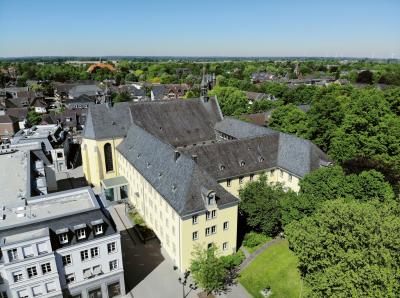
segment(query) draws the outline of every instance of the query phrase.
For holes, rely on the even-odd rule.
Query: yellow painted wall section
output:
[[[197,220],[197,224],[193,224],[192,219],[182,220],[181,225],[181,249],[182,253],[181,260],[181,271],[184,271],[189,268],[193,258],[192,253],[194,250],[196,245],[200,245],[203,248],[207,248],[208,243],[212,243],[217,247],[219,255],[228,255],[236,252],[237,238],[238,204],[227,208],[220,209],[216,209],[217,213],[215,218],[207,220],[205,214],[198,216]],[[212,226],[216,226],[216,232],[206,237],[206,227],[211,228]],[[198,239],[193,241],[193,232],[198,231]],[[228,222],[228,227],[225,231],[223,227],[224,222]],[[227,248],[223,251],[223,243],[227,242]]]
[[[289,173],[284,170],[278,169],[274,169],[266,172],[268,182],[272,184],[277,183],[281,183],[284,185],[282,186],[297,192],[300,190],[299,183],[299,178]],[[228,187],[228,180],[222,180],[218,182],[222,187],[233,195],[239,198],[239,191],[249,182],[256,180],[260,177],[260,173],[254,173],[251,179],[251,175],[247,175],[241,176],[241,178],[237,177],[230,179],[230,183]]]
[[[86,180],[91,184],[95,186],[100,186],[100,180],[106,179],[118,176],[118,172],[116,156],[116,147],[123,141],[122,137],[117,139],[103,140],[99,140],[83,139],[81,147],[83,170]],[[105,167],[104,146],[107,142],[111,144],[113,160],[113,171],[106,172]]]

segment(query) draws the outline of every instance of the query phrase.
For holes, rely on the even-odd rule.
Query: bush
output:
[[[252,248],[257,246],[268,241],[269,239],[270,238],[262,234],[254,232],[250,232],[246,234],[243,241],[243,245],[247,247]]]
[[[242,263],[245,258],[245,257],[244,253],[240,250],[239,251],[232,255],[224,256],[221,257],[221,259],[224,265],[225,269],[230,270],[238,266]]]

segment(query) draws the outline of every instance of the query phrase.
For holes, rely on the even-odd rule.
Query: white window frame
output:
[[[18,252],[16,248],[12,248],[14,249],[9,249],[7,252],[9,259],[10,262],[17,260],[18,260]]]
[[[23,280],[24,280],[23,274],[22,271],[17,271],[12,273],[14,283],[15,282],[19,282]]]
[[[36,266],[31,266],[33,267],[28,267],[27,270],[27,275],[29,279],[33,278],[37,276],[38,276],[38,271]]]
[[[216,225],[212,225],[214,226],[211,226],[211,234],[216,234],[217,230],[217,229]]]
[[[73,273],[69,273],[71,274],[65,274],[65,276],[66,284],[68,285],[75,282],[76,281],[75,278],[75,274]]]
[[[81,261],[83,262],[89,260],[89,252],[87,249],[85,250],[80,251]]]
[[[205,230],[205,234],[206,236],[210,236],[211,234],[211,227],[206,227]]]
[[[225,221],[223,224],[223,230],[228,230],[229,228],[229,221]]]
[[[192,224],[194,225],[198,223],[198,215],[193,215],[192,218]]]
[[[117,250],[116,242],[109,242],[111,243],[107,243],[107,248],[108,254],[114,253],[118,251]]]
[[[91,258],[96,258],[100,256],[100,252],[99,247],[94,247],[90,249],[90,252]]]
[[[68,233],[63,233],[59,235],[59,240],[61,244],[65,244],[69,242],[68,235]]]
[[[62,262],[64,267],[72,265],[72,255],[70,254],[66,255],[63,255],[62,258]],[[69,262],[64,262],[64,260],[68,261]]]
[[[25,245],[27,246],[23,246],[22,249],[24,258],[29,258],[34,256],[34,253],[32,245]],[[28,253],[27,255],[26,250],[30,250],[31,252],[29,255]]]
[[[228,249],[228,242],[224,242],[222,246],[222,250],[225,251]]]
[[[84,228],[80,229],[79,228],[76,232],[77,239],[80,240],[85,239],[86,237],[86,229]]]
[[[44,275],[48,273],[51,273],[52,271],[51,263],[49,262],[48,262],[41,264],[41,266],[42,274]]]
[[[118,260],[113,260],[109,262],[109,267],[110,271],[113,271],[118,269]]]
[[[103,234],[104,230],[103,232],[103,225],[101,224],[97,224],[99,225],[95,225],[94,228],[94,233],[95,235],[99,235]]]
[[[193,241],[198,240],[198,231],[194,231],[193,233],[192,231],[192,239]]]

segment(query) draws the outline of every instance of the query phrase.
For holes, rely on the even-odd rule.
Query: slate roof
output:
[[[18,122],[18,119],[15,117],[8,115],[0,115],[0,123],[6,124],[10,123],[14,123]]]
[[[283,169],[299,177],[302,177],[311,171],[319,168],[321,164],[326,165],[330,160],[318,147],[311,142],[288,134],[266,130],[267,134],[243,139],[220,142],[180,149],[184,153],[196,156],[198,165],[212,175],[215,179],[219,180],[234,177],[278,167]]]
[[[68,93],[70,97],[74,97],[72,98],[78,97],[82,95],[92,96],[96,96],[102,94],[103,92],[104,91],[95,85],[79,85],[71,88]]]
[[[117,149],[144,177],[170,205],[180,216],[185,216],[197,212],[206,211],[203,193],[204,189],[216,191],[217,204],[220,208],[224,205],[238,203],[239,200],[225,190],[207,173],[196,164],[191,157],[184,154],[175,159],[175,149],[155,136],[149,133],[137,125],[133,124],[129,130],[127,136]]]
[[[120,103],[111,108],[104,105],[96,105],[90,106],[85,127],[84,137],[91,139],[102,139],[126,136],[129,126],[134,123],[176,147],[213,140],[216,138],[214,128],[215,123],[221,120],[222,116],[217,102],[215,98],[211,98],[207,103],[200,99],[184,100],[157,101],[153,102]]]
[[[18,118],[19,121],[25,120],[27,116],[28,110],[27,108],[7,108],[6,110],[6,114],[14,117]]]
[[[278,132],[274,130],[256,125],[251,123],[246,122],[233,118],[229,117],[225,117],[222,121],[216,123],[215,128],[217,131],[222,132],[235,138],[239,139],[257,136],[268,135],[273,134],[277,134]]]

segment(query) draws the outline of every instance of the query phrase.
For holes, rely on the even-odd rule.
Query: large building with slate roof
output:
[[[110,216],[99,205],[90,187],[85,187],[30,199],[24,206],[2,208],[0,216],[0,288],[1,297],[90,297],[117,297],[125,293],[120,236]]]
[[[236,252],[238,191],[248,182],[258,178],[264,172],[271,183],[281,183],[288,189],[299,190],[299,180],[307,173],[322,166],[329,165],[330,160],[319,148],[309,141],[286,134],[231,118],[223,116],[216,98],[201,98],[189,100],[175,100],[118,104],[113,107],[102,105],[90,106],[82,142],[82,151],[84,174],[89,183],[96,187],[107,186],[117,177],[121,177],[113,193],[126,192],[129,200],[144,218],[146,222],[155,232],[177,267],[183,271],[189,267],[193,248],[198,243],[204,246],[215,244],[224,255]],[[108,199],[119,198],[108,193]],[[125,185],[121,186],[121,181],[126,181]]]

